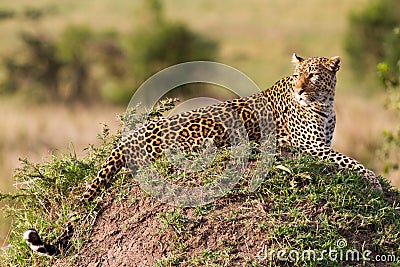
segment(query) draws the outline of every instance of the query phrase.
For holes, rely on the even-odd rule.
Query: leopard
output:
[[[334,102],[336,83],[336,75],[340,68],[341,58],[336,56],[330,58],[322,57],[315,57],[303,58],[294,53],[292,57],[294,68],[292,75],[282,78],[269,88],[250,96],[238,98],[164,118],[151,120],[123,137],[102,165],[97,175],[82,195],[82,203],[89,203],[98,195],[99,191],[106,187],[120,170],[125,167],[129,168],[134,176],[140,167],[159,158],[168,147],[175,146],[186,151],[200,149],[204,140],[211,139],[218,148],[229,146],[236,142],[239,137],[233,137],[237,129],[244,130],[249,140],[258,142],[273,125],[276,143],[278,147],[289,147],[297,149],[301,152],[318,158],[324,161],[331,162],[339,169],[347,169],[356,171],[365,178],[373,189],[382,192],[382,187],[377,176],[358,161],[343,154],[331,148],[336,119],[334,108]],[[44,243],[35,229],[28,229],[24,234],[24,240],[33,251],[41,255],[54,256],[65,252],[73,232],[73,225],[69,222],[63,235],[53,244]]]

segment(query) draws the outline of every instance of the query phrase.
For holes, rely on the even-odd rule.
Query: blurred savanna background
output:
[[[114,133],[119,127],[118,114],[123,113],[132,95],[144,80],[161,69],[177,63],[193,60],[213,60],[239,69],[256,82],[260,88],[265,89],[284,76],[290,75],[292,71],[291,54],[295,52],[302,56],[341,56],[342,64],[338,77],[336,103],[337,123],[333,147],[342,152],[359,160],[377,173],[387,177],[395,187],[400,187],[400,175],[398,169],[400,135],[399,128],[400,100],[398,91],[400,48],[400,2],[396,0],[361,0],[345,1],[305,0],[301,1],[243,0],[218,1],[214,0],[99,0],[95,1],[47,0],[37,1],[20,0],[0,2],[0,116],[1,120],[0,143],[0,192],[13,191],[13,170],[19,167],[19,158],[28,158],[34,162],[39,162],[61,151],[70,151],[78,156],[85,153],[84,148],[96,141],[96,136],[106,123]],[[188,88],[177,93],[180,97],[211,96],[222,100],[228,97],[222,92],[207,88],[202,91]],[[0,215],[0,246],[4,244],[10,220]]]

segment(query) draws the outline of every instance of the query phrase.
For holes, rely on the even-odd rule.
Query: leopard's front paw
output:
[[[364,177],[370,182],[374,189],[380,192],[383,192],[382,187],[375,173],[372,171],[368,169],[366,169],[364,173]]]

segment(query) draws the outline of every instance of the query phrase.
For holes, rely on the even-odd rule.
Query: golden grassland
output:
[[[181,0],[164,0],[163,2],[165,8],[164,13],[167,19],[186,23],[193,29],[219,41],[220,55],[219,61],[241,70],[256,82],[260,88],[266,88],[283,76],[290,74],[292,67],[290,62],[293,51],[304,56],[342,56],[343,63],[338,78],[336,107],[338,119],[333,146],[342,152],[358,159],[379,173],[382,165],[374,151],[380,146],[383,129],[392,129],[398,125],[396,118],[383,108],[383,93],[369,94],[353,80],[343,47],[343,38],[346,31],[348,12],[359,9],[369,0],[342,0],[332,1],[306,0],[299,2],[288,0],[234,0],[226,1],[204,0],[189,1]],[[123,112],[124,107],[98,106],[61,106],[53,104],[33,104],[18,98],[4,98],[0,99],[1,130],[0,135],[0,186],[2,193],[12,189],[12,173],[14,168],[19,166],[18,158],[28,157],[35,162],[41,161],[58,150],[65,151],[72,145],[79,156],[85,146],[96,141],[96,135],[101,131],[102,123],[107,123],[114,132],[119,125],[115,114]],[[127,34],[143,26],[138,11],[142,1],[122,0],[73,1],[67,0],[45,0],[33,2],[28,0],[2,2],[1,8],[8,8],[21,12],[28,7],[41,7],[52,6],[55,12],[35,22],[21,17],[10,20],[0,21],[0,31],[2,35],[0,46],[0,56],[11,54],[22,45],[18,40],[19,31],[41,32],[56,36],[68,24],[85,24],[99,31],[110,29]],[[400,186],[400,173],[389,175],[394,185]],[[0,245],[6,231],[6,227],[0,227]],[[4,224],[1,218],[0,224]]]
[[[73,154],[75,151],[78,157],[84,153],[84,149],[90,144],[96,144],[96,135],[101,132],[104,124],[107,124],[113,133],[119,128],[119,120],[117,115],[123,112],[124,108],[120,107],[102,106],[78,106],[70,107],[55,105],[39,105],[27,104],[19,99],[0,98],[0,106],[1,122],[2,128],[0,132],[0,191],[4,193],[12,191],[14,182],[13,177],[13,170],[20,166],[19,158],[27,158],[34,162],[40,162],[46,160],[53,154],[71,151]],[[8,230],[9,221],[0,212],[0,247],[2,246]]]
[[[104,124],[109,125],[111,129],[115,131],[118,127],[118,120],[117,113],[122,114],[123,108],[103,106],[84,106],[80,105],[72,107],[68,107],[60,105],[31,105],[24,103],[18,99],[8,99],[0,99],[0,112],[2,115],[2,130],[0,133],[0,164],[2,187],[3,192],[5,187],[10,189],[12,172],[15,167],[19,166],[19,158],[28,158],[36,162],[44,160],[50,155],[62,151],[75,150],[78,156],[83,153],[82,149],[88,145],[96,142],[96,134],[100,133]],[[6,181],[5,185],[2,183]]]

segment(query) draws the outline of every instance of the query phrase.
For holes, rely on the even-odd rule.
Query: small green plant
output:
[[[398,27],[393,30],[393,34],[389,40],[384,44],[388,55],[388,61],[381,62],[377,66],[378,73],[381,83],[386,91],[386,107],[395,112],[397,116],[400,116],[400,42],[400,27]],[[398,170],[400,167],[399,163],[400,161],[400,130],[399,128],[392,131],[384,131],[384,139],[385,141],[381,150],[379,151],[381,156],[385,162],[384,172],[387,173],[394,170]]]
[[[187,221],[183,215],[178,211],[180,210],[170,210],[169,212],[163,213],[158,214],[158,216],[161,220],[163,226],[162,230],[164,230],[168,227],[172,227],[173,230],[176,234],[178,236],[182,235],[184,233],[183,230],[185,225]]]

